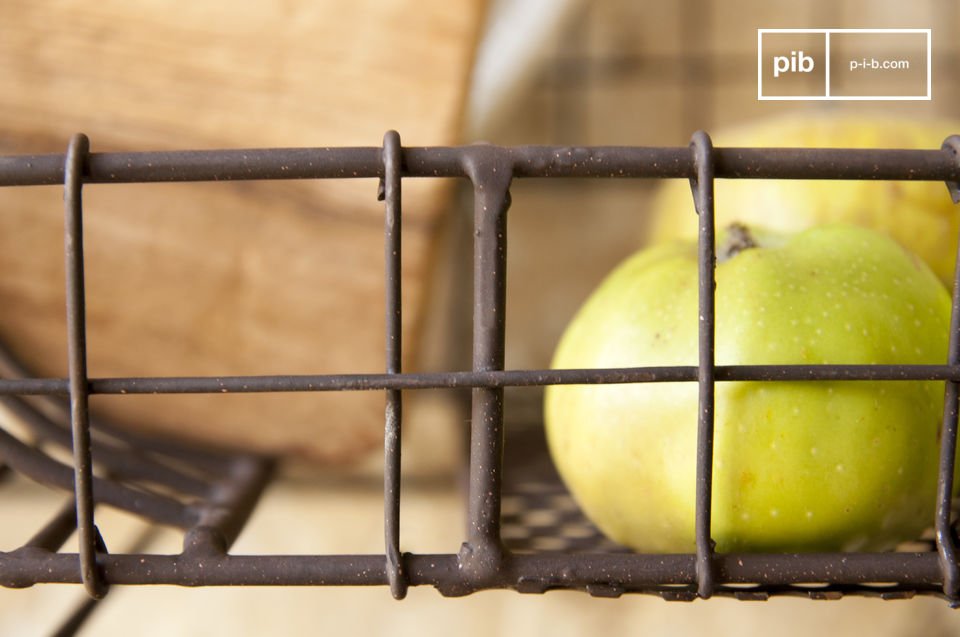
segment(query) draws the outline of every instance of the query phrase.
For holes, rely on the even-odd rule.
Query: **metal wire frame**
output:
[[[895,150],[714,148],[705,132],[696,133],[689,148],[597,147],[402,147],[397,133],[390,131],[381,148],[268,149],[89,154],[85,138],[75,137],[66,155],[0,157],[0,186],[66,184],[65,255],[68,273],[71,366],[69,379],[31,378],[6,371],[0,381],[0,396],[10,405],[29,406],[29,400],[69,400],[74,466],[47,471],[50,459],[5,434],[0,435],[0,456],[11,468],[76,491],[75,502],[23,548],[0,555],[0,584],[21,587],[43,582],[83,582],[94,597],[114,584],[244,585],[388,585],[397,599],[412,585],[433,585],[446,595],[462,595],[486,588],[513,588],[523,593],[574,587],[602,597],[640,591],[680,600],[721,595],[754,600],[788,593],[828,599],[850,593],[895,598],[932,593],[960,605],[956,533],[950,524],[960,373],[960,267],[955,279],[949,358],[946,365],[715,366],[714,358],[714,254],[713,185],[715,178],[862,179],[946,181],[955,201],[960,200],[960,137],[949,137],[941,150]],[[379,177],[385,208],[387,355],[385,374],[88,379],[84,363],[81,183],[106,183]],[[947,380],[938,489],[935,552],[776,554],[716,554],[710,537],[714,384],[739,380],[920,380]],[[269,475],[268,464],[252,458],[217,464],[229,477],[219,484],[219,506],[191,507],[92,473],[91,449],[109,466],[113,448],[91,437],[85,397],[91,394],[352,391],[386,390],[384,501],[385,551],[382,555],[239,556],[227,553]],[[504,370],[507,214],[513,178],[689,178],[700,223],[700,359],[697,366],[587,370]],[[510,553],[500,537],[504,387],[578,383],[697,382],[700,387],[696,495],[696,554],[688,555]],[[453,177],[469,179],[474,189],[474,294],[472,371],[404,374],[400,368],[400,282],[401,184],[404,177]],[[399,546],[401,390],[472,387],[472,412],[467,538],[458,554],[418,555],[401,553]],[[134,500],[146,516],[187,528],[182,555],[108,554],[93,521],[93,503],[102,502],[135,509]],[[210,492],[168,462],[179,450],[171,449],[164,465],[186,491]],[[80,554],[56,553],[75,525],[80,529]]]

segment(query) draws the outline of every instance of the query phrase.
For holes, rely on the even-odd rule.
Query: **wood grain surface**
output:
[[[390,0],[248,2],[61,2],[8,1],[1,6],[0,154],[63,152],[72,133],[88,133],[93,152],[242,147],[378,146],[386,129],[398,129],[406,146],[456,144],[471,61],[483,9],[481,0],[462,2]],[[384,370],[383,204],[376,201],[376,180],[128,185],[89,185],[84,190],[89,368],[91,377],[175,375],[286,374],[377,372]],[[383,392],[344,394],[145,396],[93,396],[92,409],[131,427],[219,445],[301,455],[323,461],[350,460],[382,440]],[[62,187],[0,188],[0,338],[41,377],[66,375]],[[414,364],[437,228],[449,202],[450,184],[437,180],[404,181],[404,366]]]

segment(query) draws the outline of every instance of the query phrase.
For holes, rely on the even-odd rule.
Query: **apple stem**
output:
[[[718,248],[717,255],[717,260],[721,263],[730,259],[745,250],[756,247],[758,245],[750,231],[746,226],[740,223],[733,223],[728,226],[724,240]]]

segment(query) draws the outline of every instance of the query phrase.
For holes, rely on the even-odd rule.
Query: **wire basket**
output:
[[[113,584],[389,586],[394,597],[403,598],[409,586],[431,585],[449,597],[497,587],[535,594],[558,588],[583,590],[598,597],[644,592],[675,600],[728,596],[752,600],[787,594],[827,600],[850,594],[897,598],[934,594],[960,606],[960,564],[951,504],[960,381],[960,273],[954,286],[949,358],[946,365],[717,366],[714,361],[714,249],[713,187],[715,178],[905,180],[945,181],[955,202],[960,200],[960,137],[949,137],[940,150],[894,150],[714,148],[705,132],[696,133],[689,147],[402,147],[398,133],[390,131],[381,147],[236,150],[91,154],[86,136],[76,135],[65,155],[0,157],[0,187],[63,183],[65,195],[65,245],[69,378],[33,378],[9,355],[0,359],[0,397],[29,433],[21,436],[0,429],[0,460],[7,469],[70,492],[64,507],[21,548],[0,554],[0,583],[11,588],[43,583],[82,583],[93,598],[101,598]],[[90,378],[87,373],[81,185],[97,183],[344,178],[380,178],[379,196],[385,203],[386,354],[385,373],[281,376]],[[907,551],[881,553],[719,554],[709,539],[714,389],[717,382],[753,380],[922,380],[947,381],[934,538]],[[612,369],[504,370],[507,213],[514,178],[690,179],[699,220],[700,334],[698,366]],[[90,394],[302,392],[384,391],[387,405],[384,432],[384,553],[361,555],[233,555],[229,551],[272,473],[273,461],[253,455],[221,454],[150,442],[91,417],[87,405]],[[531,472],[505,470],[524,450],[505,445],[503,394],[505,387],[660,381],[699,383],[701,405],[697,445],[696,554],[640,555],[604,542],[584,520],[554,476],[538,483]],[[473,186],[473,369],[431,373],[406,373],[401,370],[401,186],[404,178],[466,178]],[[466,537],[458,554],[402,553],[399,529],[402,390],[472,389]],[[177,555],[109,552],[96,527],[94,506],[102,502],[184,530],[183,551]],[[581,525],[566,541],[545,548],[534,539],[523,519],[535,506],[554,513],[555,525]],[[57,446],[72,450],[72,462],[59,461],[48,450]],[[76,529],[79,553],[58,552]]]

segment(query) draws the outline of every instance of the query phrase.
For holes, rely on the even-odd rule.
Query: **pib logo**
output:
[[[911,28],[899,29],[758,29],[758,100],[931,100],[932,30]]]
[[[809,73],[813,72],[815,65],[813,57],[804,54],[803,50],[798,51],[791,51],[789,57],[781,55],[777,56],[773,56],[772,62],[773,66],[773,77],[777,78],[784,73]]]
[[[758,50],[761,96],[773,96],[797,99],[825,94],[826,84],[826,48],[824,34],[803,32],[761,32]]]

